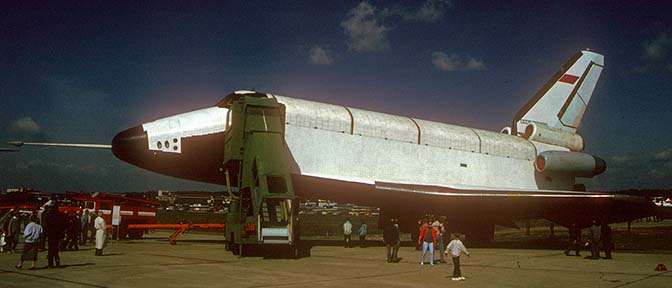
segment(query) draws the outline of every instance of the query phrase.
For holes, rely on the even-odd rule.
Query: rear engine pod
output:
[[[535,168],[538,172],[545,173],[557,173],[579,177],[586,177],[591,178],[602,173],[606,170],[606,162],[602,159],[589,154],[578,152],[554,151],[545,151],[538,155],[535,162]]]
[[[582,151],[584,148],[584,141],[581,135],[550,127],[547,124],[532,122],[526,126],[523,137],[528,139],[547,144],[559,146],[567,148],[573,151]]]

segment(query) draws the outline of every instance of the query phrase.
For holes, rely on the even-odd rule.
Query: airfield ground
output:
[[[615,251],[613,260],[590,260],[579,257],[563,255],[559,250],[541,249],[471,248],[471,257],[462,257],[462,271],[468,280],[460,282],[451,281],[452,264],[419,266],[420,253],[411,247],[402,247],[399,254],[404,260],[395,264],[385,262],[385,247],[347,248],[336,246],[314,246],[311,257],[299,259],[265,259],[258,257],[240,258],[225,251],[221,234],[192,232],[184,235],[176,245],[169,245],[166,239],[170,232],[157,232],[142,240],[110,242],[103,257],[95,257],[92,245],[85,246],[79,251],[61,251],[63,268],[46,269],[46,252],[40,252],[37,270],[27,271],[28,262],[21,271],[14,268],[20,254],[0,254],[0,287],[236,287],[416,287],[420,286],[495,287],[672,287],[672,272],[660,272],[653,269],[660,263],[672,269],[672,251],[636,250]]]

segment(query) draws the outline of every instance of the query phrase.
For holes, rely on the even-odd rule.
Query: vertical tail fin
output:
[[[584,113],[589,102],[604,65],[604,56],[591,51],[584,50],[573,56],[516,115],[512,123],[513,135],[523,134],[530,123],[542,123],[552,128],[575,134],[578,129]]]

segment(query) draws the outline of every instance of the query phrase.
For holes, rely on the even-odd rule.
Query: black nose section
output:
[[[112,141],[112,152],[119,159],[135,166],[164,175],[204,182],[222,184],[224,179],[222,172],[223,150],[225,138],[223,133],[219,133],[182,138],[180,152],[149,150],[148,136],[141,125],[123,131],[117,134]]]
[[[137,126],[118,133],[114,138],[112,142],[112,152],[120,160],[133,164],[141,166],[146,158],[148,149],[147,135],[141,126]]]

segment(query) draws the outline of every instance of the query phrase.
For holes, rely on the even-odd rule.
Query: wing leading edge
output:
[[[521,197],[544,198],[609,198],[623,200],[631,199],[632,200],[641,200],[641,197],[630,195],[618,194],[603,192],[564,191],[562,190],[535,190],[513,189],[495,189],[483,187],[470,187],[466,186],[454,187],[435,186],[423,185],[405,184],[382,182],[375,182],[375,189],[378,190],[425,195],[452,197]]]

